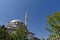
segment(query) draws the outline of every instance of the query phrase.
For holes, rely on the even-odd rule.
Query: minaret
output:
[[[28,14],[26,10],[25,19],[25,25],[27,28],[28,24]]]

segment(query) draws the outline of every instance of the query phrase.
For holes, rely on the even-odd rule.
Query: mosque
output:
[[[26,25],[25,26],[25,28],[24,26],[25,30],[27,30],[28,24],[28,13],[26,12],[25,18],[25,22],[24,24],[21,20],[17,19],[13,20],[8,23],[7,22],[6,28],[10,29],[9,30],[9,33],[12,34],[14,30],[22,24]],[[28,32],[27,39],[30,40],[41,40],[39,39],[36,37],[35,38],[35,34],[31,32]]]

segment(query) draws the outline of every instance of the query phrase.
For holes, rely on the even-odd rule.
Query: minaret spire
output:
[[[26,10],[25,19],[25,26],[28,26],[28,12]]]

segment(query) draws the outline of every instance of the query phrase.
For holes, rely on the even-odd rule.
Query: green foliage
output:
[[[60,35],[58,34],[50,34],[49,38],[47,39],[50,40],[60,40]]]
[[[26,40],[27,38],[27,28],[26,30],[24,25],[19,25],[21,26],[17,28],[14,32],[12,36],[13,38],[13,40]]]
[[[24,24],[21,24],[20,27],[18,27],[14,30],[12,35],[9,34],[9,29],[5,28],[4,24],[3,26],[0,26],[0,40],[27,40],[27,31],[28,33],[27,28],[26,29]]]
[[[48,16],[48,26],[50,27],[45,28],[51,33],[59,33],[60,35],[60,12],[55,12],[54,15],[52,15]]]
[[[8,29],[6,29],[4,25],[2,26],[0,26],[0,40],[9,40],[9,36]]]
[[[46,29],[51,33],[48,39],[49,40],[60,40],[60,12],[55,12],[54,15],[49,15],[48,18],[48,27]]]

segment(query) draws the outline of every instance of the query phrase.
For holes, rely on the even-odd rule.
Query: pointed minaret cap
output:
[[[26,10],[25,19],[25,26],[28,26],[28,12]]]

